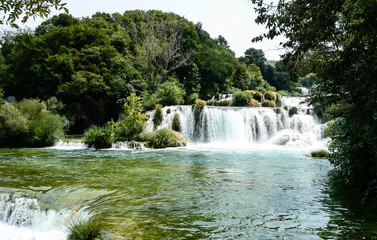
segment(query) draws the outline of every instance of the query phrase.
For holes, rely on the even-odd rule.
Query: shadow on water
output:
[[[324,206],[328,208],[329,218],[326,230],[319,233],[319,236],[323,239],[377,239],[377,208],[375,204],[373,206],[369,203],[363,201],[363,194],[350,188],[350,187],[344,185],[339,181],[337,176],[330,171],[326,189],[325,192],[327,197],[323,199]]]

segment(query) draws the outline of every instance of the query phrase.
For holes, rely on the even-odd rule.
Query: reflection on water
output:
[[[377,237],[376,215],[360,206],[355,209],[328,193],[327,174],[330,168],[328,161],[307,158],[304,151],[283,149],[222,150],[200,147],[158,150],[122,151],[71,150],[67,151],[46,149],[38,150],[0,150],[0,194],[8,194],[14,192],[22,192],[33,198],[37,198],[43,209],[53,209],[57,211],[64,209],[78,210],[86,206],[95,214],[100,215],[110,238],[143,239],[344,239],[361,239],[365,237],[372,239]]]

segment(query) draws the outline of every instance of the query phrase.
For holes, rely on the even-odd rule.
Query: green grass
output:
[[[67,238],[67,240],[88,240],[101,239],[101,226],[98,222],[91,219],[85,222],[78,222],[70,225],[69,228],[69,234]]]

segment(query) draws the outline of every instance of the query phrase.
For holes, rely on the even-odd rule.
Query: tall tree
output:
[[[185,43],[185,39],[183,37],[183,31],[179,23],[177,18],[168,16],[159,17],[158,12],[148,12],[143,14],[145,22],[141,22],[140,24],[133,24],[133,27],[130,32],[132,39],[135,43],[137,50],[136,61],[141,67],[148,77],[149,83],[149,91],[153,93],[157,90],[158,86],[166,79],[167,74],[180,67],[186,64],[196,52],[192,49],[187,49],[184,47]]]
[[[367,197],[377,197],[377,191],[377,102],[375,96],[377,92],[377,63],[377,21],[377,2],[373,0],[297,0],[287,1],[279,0],[276,5],[267,4],[262,0],[252,0],[258,15],[255,22],[268,25],[269,31],[261,36],[256,37],[254,41],[260,40],[264,38],[272,38],[280,34],[284,34],[288,40],[283,46],[287,47],[292,50],[290,54],[286,55],[286,63],[292,67],[297,67],[297,63],[304,62],[308,72],[316,73],[315,81],[318,86],[311,102],[323,104],[331,116],[336,119],[331,132],[332,139],[330,161],[336,166],[335,170],[340,176],[345,184],[363,190]]]

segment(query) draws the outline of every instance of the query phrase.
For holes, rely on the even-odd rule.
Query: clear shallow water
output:
[[[329,163],[325,160],[313,159],[305,156],[309,151],[284,148],[269,148],[262,145],[251,148],[232,149],[224,146],[199,145],[185,148],[158,150],[120,151],[70,150],[36,149],[0,150],[0,194],[8,194],[14,192],[23,192],[27,198],[38,199],[41,211],[78,211],[87,205],[90,213],[99,216],[104,225],[110,239],[363,239],[377,239],[377,217],[372,211],[348,203],[329,194],[327,174],[330,168]],[[64,233],[66,223],[57,221],[55,228]],[[5,231],[13,231],[13,226]]]

